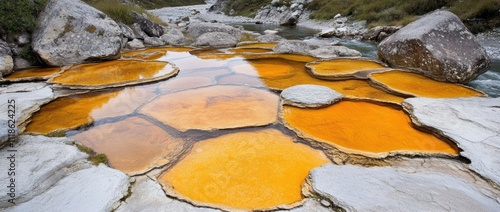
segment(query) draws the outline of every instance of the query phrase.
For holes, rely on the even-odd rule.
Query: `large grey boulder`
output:
[[[188,26],[187,33],[190,35],[194,37],[198,37],[202,35],[203,34],[210,32],[223,32],[229,34],[233,36],[238,40],[240,40],[242,36],[242,31],[239,29],[226,25],[218,23],[214,23],[196,22],[197,23],[192,23]]]
[[[441,99],[417,98],[406,99],[403,103],[404,109],[411,114],[413,123],[419,126],[426,127],[455,141],[462,150],[459,154],[471,160],[470,166],[472,170],[500,185],[500,98],[478,98]]]
[[[325,86],[312,85],[308,84],[298,85],[287,88],[281,92],[281,97],[285,104],[299,107],[308,108],[327,106],[339,101],[343,98],[343,95]]]
[[[164,30],[162,26],[152,21],[144,14],[139,14],[135,12],[132,12],[133,18],[134,18],[134,22],[138,24],[141,30],[145,32],[148,36],[153,37],[159,37],[164,34]]]
[[[74,146],[65,144],[74,141],[67,138],[54,138],[42,136],[20,136],[17,143],[12,147],[8,147],[0,150],[2,156],[13,158],[15,166],[14,169],[15,176],[9,176],[7,172],[0,173],[0,186],[5,189],[9,186],[11,177],[15,177],[15,203],[18,204],[25,202],[44,192],[62,178],[76,170],[86,166],[73,166],[77,161],[85,159],[89,156],[81,152]],[[14,206],[7,201],[12,197],[6,192],[0,193],[0,208]],[[10,159],[0,160],[1,167],[10,167]],[[17,152],[8,152],[13,149]]]
[[[89,61],[115,59],[119,57],[122,39],[122,31],[117,23],[103,13],[79,0],[50,0],[39,16],[37,27],[34,32],[32,44],[34,52],[38,54],[43,61],[49,65],[56,66],[61,66],[73,64],[77,64]]]
[[[227,48],[234,47],[238,44],[238,39],[231,35],[227,33],[221,32],[210,32],[202,35],[198,37],[193,45],[199,47],[221,48]]]
[[[126,195],[129,184],[128,177],[123,173],[117,170],[112,169],[102,164],[78,171],[77,171],[62,179],[45,192],[35,197],[29,201],[6,209],[5,211],[10,212],[43,211],[69,211],[76,212],[99,211],[111,211],[116,208],[119,200]]]
[[[324,59],[330,59],[338,57],[361,57],[362,55],[359,51],[343,46],[322,46],[322,47],[309,51],[309,55],[319,58]]]
[[[493,198],[486,196],[482,188],[478,187],[472,179],[437,171],[427,171],[423,166],[416,169],[408,168],[380,167],[364,167],[349,165],[340,166],[331,164],[327,164],[319,168],[313,169],[310,174],[310,182],[312,182],[312,190],[320,196],[327,198],[337,206],[349,211],[473,211],[497,211],[500,207],[500,203]]]
[[[15,120],[15,127],[19,133],[23,131],[28,120],[34,112],[38,111],[42,105],[49,102],[55,98],[52,89],[44,83],[17,83],[4,87],[0,87],[0,125],[2,130],[0,130],[0,149],[7,144],[9,134],[7,129],[11,128],[8,125],[9,120]],[[11,119],[10,115],[14,112],[8,110],[14,110],[13,105],[15,108],[15,117]]]
[[[0,41],[0,80],[2,75],[4,76],[10,74],[12,71],[14,67],[14,63],[11,50],[9,46],[5,41],[1,40]]]
[[[179,211],[210,212],[221,211],[207,208],[199,208],[192,205],[166,196],[165,192],[162,190],[162,186],[148,177],[146,176],[141,176],[136,178],[135,184],[133,186],[131,190],[132,195],[124,201],[116,211],[118,212],[141,211],[147,212],[164,211],[170,211],[172,212]]]
[[[444,11],[437,11],[426,15],[418,20],[409,24],[381,42],[377,47],[379,58],[391,66],[410,69],[418,71],[427,76],[440,81],[445,81],[461,83],[467,83],[489,68],[491,62],[485,50],[477,41],[473,34],[467,30],[467,29],[457,16],[450,12]]]
[[[311,50],[313,50],[319,48],[319,46],[314,44],[309,43],[304,41],[296,40],[286,40],[282,41],[277,45],[273,48],[273,51],[279,53],[296,54],[309,55]]]

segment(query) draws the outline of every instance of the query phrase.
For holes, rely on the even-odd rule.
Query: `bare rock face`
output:
[[[278,35],[274,34],[266,34],[264,35],[258,36],[256,39],[261,42],[279,42],[284,40],[286,39]]]
[[[297,54],[305,55],[309,55],[311,50],[313,50],[319,48],[319,46],[314,44],[311,44],[307,42],[298,40],[284,40],[274,47],[273,50],[274,51],[278,53]]]
[[[44,192],[62,178],[71,173],[70,169],[79,169],[71,166],[78,161],[84,159],[88,156],[81,152],[76,147],[64,144],[73,140],[66,138],[53,138],[41,136],[20,136],[19,141],[14,147],[10,147],[0,150],[0,154],[10,157],[11,153],[16,166],[23,168],[14,169],[16,179],[15,184],[16,188],[16,204],[22,203],[30,200],[36,196]],[[0,193],[0,208],[12,206],[8,201],[11,197],[5,192]],[[4,188],[8,187],[10,183],[10,177],[6,171],[0,175],[0,186]],[[0,161],[1,167],[9,167],[10,159]],[[13,149],[17,152],[8,152]]]
[[[438,132],[454,140],[463,151],[460,154],[471,160],[470,166],[472,170],[500,185],[500,98],[477,98],[445,99],[415,98],[408,99],[403,102],[404,109],[410,113],[412,118],[413,123],[419,126],[429,127]]]
[[[313,192],[330,200],[335,205],[342,208],[346,211],[494,211],[499,209],[500,203],[496,201],[497,196],[489,197],[483,189],[477,185],[474,178],[470,179],[460,177],[457,172],[449,173],[425,169],[425,167],[410,168],[400,167],[363,167],[351,165],[340,166],[328,164],[311,171],[310,178]],[[450,165],[441,168],[448,170]]]
[[[330,59],[338,57],[361,57],[362,55],[359,51],[343,46],[322,46],[322,47],[312,50],[308,53],[312,56],[323,59]]]
[[[460,83],[467,83],[489,68],[491,62],[485,50],[477,41],[473,34],[467,30],[467,29],[457,16],[450,12],[444,11],[437,11],[426,15],[420,19],[409,24],[381,42],[378,46],[378,55],[381,60],[387,63],[391,66],[412,69],[418,71],[427,76],[440,81],[446,81]]]
[[[194,37],[198,37],[202,35],[203,34],[211,32],[223,32],[229,34],[233,36],[238,40],[240,40],[242,36],[242,31],[239,29],[227,25],[216,23],[210,23],[196,22],[198,23],[193,23],[188,26],[188,28],[187,33],[192,36]]]
[[[203,34],[202,35],[198,37],[193,45],[196,46],[201,47],[222,48],[227,48],[234,47],[236,46],[238,42],[237,38],[236,38],[230,34],[222,32],[211,32]]]
[[[0,76],[10,74],[12,71],[14,67],[14,61],[13,63],[12,53],[7,43],[2,40],[0,40]]]
[[[39,17],[37,27],[33,34],[33,49],[46,64],[53,66],[61,66],[73,64],[77,64],[90,61],[114,59],[119,57],[122,39],[122,31],[118,24],[103,13],[88,5],[79,0],[51,0],[46,6]]]
[[[17,132],[22,132],[27,121],[33,113],[39,110],[42,105],[49,102],[54,98],[54,94],[51,88],[44,83],[17,83],[19,84],[14,84],[4,87],[0,87],[0,126],[2,130],[0,130],[0,148],[7,144],[8,138],[9,120],[15,120],[15,127],[17,128]],[[15,118],[11,119],[9,115],[13,115],[12,110],[15,110]]]

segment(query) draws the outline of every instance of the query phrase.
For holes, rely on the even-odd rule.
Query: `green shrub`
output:
[[[272,0],[232,0],[228,1],[227,6],[223,12],[227,13],[228,15],[231,10],[234,10],[236,15],[251,17],[255,16],[257,11],[262,7],[271,3]]]
[[[189,5],[204,4],[206,0],[135,0],[131,1],[135,4],[138,4],[148,9],[155,9],[164,7],[183,6]]]
[[[500,27],[500,0],[464,0],[460,1],[452,0],[415,0],[411,1],[389,0],[314,0],[306,7],[312,11],[309,18],[323,20],[332,19],[335,15],[339,13],[344,16],[351,16],[356,20],[366,20],[370,26],[379,25],[397,25],[406,24],[414,20],[419,16],[435,10],[444,8],[448,9],[460,17],[472,31],[478,31]]]
[[[134,19],[132,13],[132,11],[142,14],[144,13],[148,15],[148,16],[153,22],[164,25],[166,24],[157,17],[153,15],[148,12],[143,8],[134,4],[126,4],[119,0],[83,0],[88,4],[108,15],[111,18],[116,21],[129,25],[133,23]]]
[[[0,4],[0,27],[4,30],[10,35],[25,32],[32,32],[36,26],[36,22],[38,15],[42,10],[48,0],[34,0],[33,2],[30,0],[3,0]]]
[[[80,151],[85,153],[89,155],[89,157],[87,160],[91,162],[95,165],[97,165],[101,163],[106,164],[108,164],[108,160],[106,155],[104,154],[98,154],[92,149],[88,147],[82,145],[76,144],[77,147]]]

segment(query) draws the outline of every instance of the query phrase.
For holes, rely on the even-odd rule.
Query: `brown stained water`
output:
[[[20,80],[41,79],[46,79],[53,76],[61,71],[61,68],[57,67],[58,68],[32,68],[16,71],[9,75],[5,77],[4,78],[4,79],[14,81]]]
[[[70,131],[66,134],[98,152],[107,154],[111,166],[131,174],[143,173],[155,167],[160,167],[163,172],[159,180],[170,194],[199,204],[227,208],[252,209],[269,209],[279,205],[296,203],[302,199],[301,188],[309,170],[328,162],[323,152],[312,148],[322,142],[346,152],[352,152],[377,157],[388,152],[411,153],[438,153],[455,155],[457,149],[429,134],[415,130],[410,124],[409,117],[400,110],[393,109],[405,99],[374,87],[366,80],[348,80],[332,81],[317,79],[308,73],[305,64],[317,60],[313,57],[288,54],[250,54],[190,53],[198,50],[182,49],[166,50],[153,49],[124,54],[132,59],[76,66],[59,79],[69,80],[68,84],[81,84],[98,83],[104,86],[120,84],[126,77],[127,83],[144,85],[130,85],[121,89],[107,89],[95,90],[91,93],[59,98],[46,105],[32,117],[32,121],[27,127],[27,132],[45,134]],[[313,84],[327,86],[343,94],[349,99],[366,99],[372,102],[392,103],[392,107],[364,102],[344,100],[330,107],[316,110],[308,110],[285,106],[280,115],[279,91],[298,84]],[[168,63],[179,68],[179,73],[172,78],[151,82],[143,81],[141,77],[154,75]],[[119,64],[130,63],[130,67],[141,67],[133,79],[127,74],[110,67],[110,64]],[[93,77],[82,78],[83,74],[74,69],[87,70]],[[351,140],[357,134],[362,140]],[[98,73],[93,70],[103,66]],[[152,63],[152,68],[144,67]],[[102,75],[110,76],[103,80]],[[293,143],[300,140],[303,144]]]
[[[167,62],[151,61],[119,60],[111,61],[93,64],[85,64],[73,66],[58,76],[49,81],[51,82],[66,87],[93,88],[99,88],[121,86],[131,84],[136,84],[140,82],[148,82],[171,77],[176,74],[178,70],[173,66]]]

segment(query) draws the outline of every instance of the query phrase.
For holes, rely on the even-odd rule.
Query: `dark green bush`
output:
[[[0,27],[7,32],[6,33],[11,35],[23,32],[32,32],[36,26],[36,22],[38,15],[42,10],[48,0],[34,0],[33,2],[30,0],[0,0]]]

